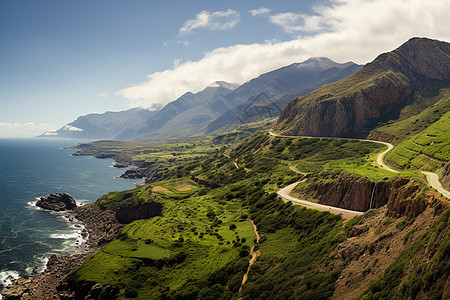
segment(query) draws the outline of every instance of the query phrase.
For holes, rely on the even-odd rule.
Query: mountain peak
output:
[[[333,68],[333,67],[342,69],[347,67],[350,65],[354,64],[353,62],[349,62],[342,64],[336,62],[328,58],[324,57],[311,57],[303,62],[294,64],[293,65],[298,68],[313,69],[326,69]]]
[[[231,90],[237,89],[236,88],[240,85],[236,83],[230,83],[223,81],[217,81],[209,85],[208,86],[208,87],[215,88],[219,88],[219,87]]]
[[[405,107],[414,103],[425,106],[425,99],[437,95],[440,89],[447,86],[450,79],[450,43],[424,38],[412,38],[393,51],[381,54],[377,58],[355,74],[335,83],[324,86],[302,97],[294,99],[286,106],[281,114],[277,124],[277,130],[284,134],[297,135],[348,137],[365,137],[377,124],[400,118],[401,113],[406,113]],[[318,60],[311,60],[312,63]]]
[[[445,80],[450,80],[450,44],[446,42],[425,38],[413,37],[395,50],[393,52],[405,59],[411,66],[412,70],[430,79]]]

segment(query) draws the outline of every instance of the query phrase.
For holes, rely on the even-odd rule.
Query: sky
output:
[[[341,63],[351,61],[361,64],[369,63],[381,53],[393,50],[413,36],[433,38],[450,42],[450,0],[322,0],[318,1],[278,0],[171,1],[135,0],[0,0],[0,137],[31,137],[49,130],[55,130],[85,114],[124,110],[133,107],[157,109],[189,91],[196,92],[219,80],[241,84],[261,74],[292,63],[301,62],[311,57],[327,57]]]

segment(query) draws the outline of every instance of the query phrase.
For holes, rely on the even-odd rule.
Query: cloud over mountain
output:
[[[148,75],[146,81],[118,91],[117,94],[128,99],[131,106],[151,107],[156,104],[163,105],[175,99],[188,91],[198,92],[212,82],[221,80],[229,82],[242,83],[258,75],[291,63],[302,61],[312,56],[324,56],[339,62],[352,60],[358,63],[365,63],[374,59],[378,53],[389,51],[414,36],[421,36],[450,41],[450,27],[441,25],[448,23],[450,8],[447,0],[406,0],[402,1],[380,0],[361,1],[343,0],[334,0],[329,5],[316,7],[313,15],[300,15],[294,12],[286,12],[268,17],[268,21],[297,36],[294,40],[286,41],[268,41],[264,43],[241,44],[215,49],[205,53],[203,57],[197,61],[188,61],[181,63],[170,69]],[[189,33],[198,28],[224,28],[232,26],[233,22],[229,21],[215,24],[224,17],[220,14],[202,12],[193,19],[186,22],[179,32]],[[228,10],[220,13],[238,17],[237,12]]]

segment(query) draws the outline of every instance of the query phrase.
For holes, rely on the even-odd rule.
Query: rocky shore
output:
[[[132,160],[130,155],[125,153],[110,151],[99,149],[89,144],[81,144],[72,148],[79,150],[72,155],[74,156],[92,156],[101,159],[113,159],[115,162],[114,167],[119,168],[129,168],[119,177],[126,179],[136,179],[145,178],[145,182],[146,184],[154,182],[160,180],[162,176],[162,169],[160,164],[153,162],[140,161]]]
[[[24,275],[15,281],[9,286],[0,291],[4,299],[77,299],[78,297],[73,289],[68,282],[67,277],[70,272],[81,265],[87,258],[98,250],[104,245],[117,237],[123,226],[117,220],[114,213],[102,210],[94,204],[90,204],[77,207],[72,210],[67,212],[67,218],[73,222],[81,222],[85,227],[89,238],[86,244],[80,246],[79,251],[73,254],[59,257],[55,256],[50,257],[43,273],[29,277]],[[104,290],[113,289],[110,287],[94,287],[89,288],[87,295],[91,294],[91,299],[97,299],[96,295],[100,295]]]

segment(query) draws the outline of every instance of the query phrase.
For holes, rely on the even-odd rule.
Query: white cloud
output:
[[[209,12],[205,10],[196,15],[194,19],[189,20],[185,22],[184,26],[179,29],[179,35],[185,35],[190,33],[196,29],[202,28],[210,30],[225,30],[233,28],[240,20],[240,15],[236,10],[229,9],[224,11]]]
[[[118,91],[117,94],[129,99],[131,106],[151,107],[156,104],[163,105],[177,98],[187,91],[196,92],[204,88],[210,83],[220,80],[242,83],[265,72],[296,62],[301,62],[312,56],[325,56],[339,62],[353,61],[363,63],[373,60],[377,55],[394,49],[413,36],[420,36],[450,41],[450,26],[447,26],[450,7],[447,0],[394,0],[333,0],[330,5],[315,8],[315,16],[301,16],[301,28],[310,34],[286,42],[270,41],[261,44],[239,45],[216,49],[206,53],[199,61],[187,61],[177,64],[174,68],[148,75],[147,81]]]
[[[15,137],[13,138],[22,137],[33,137],[42,134],[46,131],[56,130],[58,126],[51,125],[47,123],[35,124],[31,122],[21,123],[14,123],[0,122],[0,137]]]
[[[309,32],[315,32],[323,30],[327,28],[326,20],[318,16],[311,16],[303,14],[299,14],[290,12],[273,15],[269,17],[270,22],[275,25],[279,26],[285,31],[289,33],[293,33],[298,31]]]
[[[260,15],[265,16],[269,14],[271,10],[270,9],[265,7],[262,7],[258,9],[254,9],[249,11],[252,16],[256,16]]]

